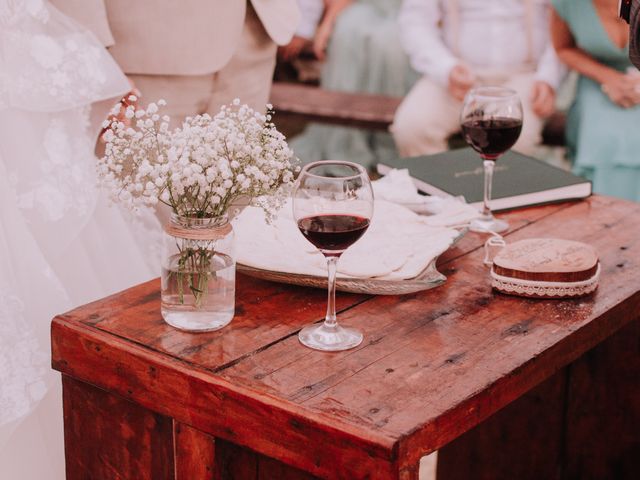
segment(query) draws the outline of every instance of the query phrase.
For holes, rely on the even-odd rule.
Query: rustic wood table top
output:
[[[159,281],[153,281],[57,317],[52,324],[53,366],[66,375],[97,386],[210,435],[238,444],[316,475],[331,478],[412,478],[420,457],[444,446],[534,387],[640,315],[640,205],[597,195],[587,200],[524,209],[501,215],[511,223],[506,241],[537,237],[555,237],[585,242],[597,248],[602,266],[600,287],[593,296],[569,300],[534,300],[502,295],[491,290],[487,267],[482,264],[484,236],[471,233],[440,259],[439,268],[449,279],[440,288],[404,296],[373,297],[338,293],[339,322],[363,330],[365,341],[355,350],[337,353],[322,353],[305,348],[298,342],[297,332],[308,323],[321,321],[325,312],[326,292],[277,284],[238,275],[236,316],[230,325],[219,332],[195,334],[180,332],[165,324],[160,315]]]

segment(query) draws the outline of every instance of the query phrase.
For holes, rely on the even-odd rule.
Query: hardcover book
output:
[[[495,211],[506,210],[526,206],[585,198],[591,195],[592,189],[590,181],[536,159],[510,150],[498,159],[495,166],[491,207]],[[440,196],[463,196],[469,204],[480,207],[483,199],[483,162],[477,153],[470,148],[464,148],[433,155],[385,161],[377,166],[378,172],[382,175],[393,169],[408,169],[417,188],[426,194]]]

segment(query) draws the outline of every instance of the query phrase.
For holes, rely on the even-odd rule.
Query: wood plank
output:
[[[319,478],[307,473],[262,455],[258,455],[258,480],[319,480]],[[336,476],[341,474],[339,472],[335,472]]]
[[[569,479],[578,478],[585,480],[593,480],[607,478],[619,480],[637,479],[640,468],[640,317],[571,365],[567,411],[566,466],[564,477]]]
[[[640,385],[637,380],[640,376],[640,318],[637,318],[538,387],[446,446],[439,451],[438,480],[475,479],[499,480],[576,479],[635,479],[640,468]]]
[[[232,443],[221,440],[217,440],[217,444],[215,464],[216,462],[216,471],[215,480],[258,480],[258,454],[246,448],[241,447]]]
[[[220,331],[194,334],[177,330],[164,322],[160,314],[160,287],[157,279],[79,308],[63,316],[67,320],[80,322],[160,352],[213,371],[220,369],[280,339],[297,333],[303,325],[319,321],[324,317],[326,310],[326,292],[320,289],[312,289],[272,283],[238,274],[236,296],[236,315],[232,322]],[[337,310],[343,311],[365,300],[369,296],[341,293],[337,297]]]
[[[133,403],[92,386],[63,375],[64,424],[65,430],[66,476],[67,480],[126,480],[130,479],[143,480],[174,479],[172,424],[170,419],[147,410]]]
[[[175,480],[210,480],[214,479],[216,459],[215,456],[216,450],[214,437],[201,432],[190,426],[173,420],[173,431],[175,466]]]
[[[522,480],[559,479],[562,472],[564,445],[565,411],[567,376],[567,369],[563,369],[546,381],[438,451],[437,480],[510,480],[515,479]]]
[[[226,441],[218,440],[217,445],[216,463],[217,473],[214,480],[319,480],[317,477],[273,459]]]
[[[368,94],[325,90],[317,87],[297,84],[275,82],[272,87],[270,98],[276,112],[280,112],[295,116],[306,122],[311,121],[378,130],[387,130],[393,121],[395,112],[403,98]]]

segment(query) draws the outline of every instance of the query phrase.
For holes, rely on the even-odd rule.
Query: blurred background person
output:
[[[405,156],[433,154],[447,149],[447,139],[459,129],[459,117],[462,101],[468,90],[477,85],[500,85],[510,87],[519,93],[523,103],[524,121],[522,133],[514,149],[531,154],[540,142],[544,119],[554,111],[556,91],[564,75],[564,71],[556,56],[549,39],[549,0],[405,0],[399,15],[401,39],[412,65],[422,76],[398,109],[391,129],[401,154]]]
[[[97,34],[133,84],[142,94],[144,103],[154,102],[163,97],[169,103],[163,112],[172,117],[173,124],[180,123],[185,116],[206,113],[217,113],[221,105],[228,103],[237,97],[258,111],[263,111],[268,100],[276,57],[277,45],[285,45],[289,43],[298,25],[299,13],[295,0],[147,0],[52,0],[53,4]],[[105,104],[104,114],[109,110]]]
[[[323,16],[325,8],[325,0],[297,0],[298,7],[300,11],[300,21],[293,37],[289,43],[278,48],[278,55],[281,60],[289,62],[297,58],[305,51],[312,51],[317,29]]]
[[[630,62],[628,48],[629,28],[618,15],[618,0],[553,0],[552,27],[552,39],[560,59],[580,74],[575,99],[568,116],[567,133],[568,154],[573,162],[573,171],[590,179],[596,192],[618,196],[638,201],[640,197],[640,137],[638,133],[640,118],[640,74]]]
[[[325,14],[314,39],[314,51],[318,57],[326,59],[321,73],[320,86],[325,89],[346,92],[377,94],[402,97],[407,93],[419,76],[412,70],[400,43],[398,27],[396,17],[402,0],[362,0],[353,2],[349,0],[327,0]],[[381,160],[397,157],[398,154],[391,136],[384,132],[373,132],[359,129],[312,124],[299,136],[293,139],[291,145],[297,156],[306,162],[320,159],[343,158],[370,167]]]

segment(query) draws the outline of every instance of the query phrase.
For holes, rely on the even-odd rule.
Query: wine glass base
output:
[[[304,345],[315,350],[328,351],[341,351],[351,349],[359,345],[363,339],[362,333],[352,328],[344,327],[337,325],[334,327],[328,327],[323,324],[316,324],[305,327],[299,333],[298,337],[300,342]]]
[[[509,224],[505,221],[497,219],[491,215],[490,217],[486,217],[478,218],[474,220],[470,223],[469,229],[474,232],[485,233],[492,232],[496,233],[500,233],[505,231],[509,229]]]

